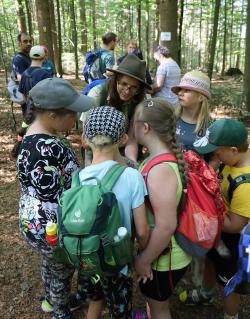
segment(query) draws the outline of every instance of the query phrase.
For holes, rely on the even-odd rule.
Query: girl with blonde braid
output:
[[[187,185],[187,174],[181,150],[177,143],[175,134],[176,128],[176,121],[174,111],[171,105],[167,102],[158,98],[153,98],[145,101],[138,105],[135,113],[134,126],[134,131],[136,139],[138,143],[146,146],[149,151],[149,156],[142,164],[142,168],[151,160],[155,157],[161,154],[170,153],[176,157],[178,163],[172,162],[164,162],[156,165],[148,172],[147,181],[148,198],[150,203],[151,209],[148,214],[153,213],[154,219],[154,227],[152,230],[150,239],[146,247],[135,260],[135,267],[140,279],[139,285],[142,292],[146,298],[150,309],[151,319],[171,319],[169,307],[169,297],[173,294],[173,289],[186,271],[191,261],[191,257],[185,253],[175,241],[174,234],[177,224],[177,207],[181,197],[182,191]],[[141,280],[140,276],[151,270],[152,267],[153,279],[145,279]]]

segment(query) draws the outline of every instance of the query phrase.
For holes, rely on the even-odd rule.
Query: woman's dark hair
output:
[[[115,107],[118,110],[124,112],[123,108],[124,102],[121,100],[117,91],[117,83],[121,77],[126,75],[124,75],[115,73],[116,74],[112,75],[108,84],[108,97],[109,95],[108,105]],[[138,93],[133,97],[131,102],[135,106],[131,110],[130,114],[127,115],[130,120],[134,113],[135,107],[137,105],[141,102],[142,102],[145,96],[145,86],[139,80],[140,86]]]

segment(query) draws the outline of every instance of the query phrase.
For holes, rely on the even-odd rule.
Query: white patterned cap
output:
[[[110,106],[99,106],[101,107],[96,107],[92,110],[90,112],[85,123],[84,132],[85,130],[85,136],[90,142],[93,137],[98,135],[111,137],[112,141],[112,144],[117,144],[121,139],[125,133],[127,129],[127,120],[125,115],[121,112]]]
[[[208,98],[209,99],[211,98],[210,85],[210,80],[208,76],[204,73],[198,70],[194,70],[185,74],[181,80],[179,85],[172,87],[171,91],[172,90],[176,95],[182,88],[198,92],[202,94]]]

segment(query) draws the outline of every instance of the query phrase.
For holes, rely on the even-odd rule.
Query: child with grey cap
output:
[[[91,165],[85,168],[79,172],[79,179],[82,184],[93,183],[93,179],[89,180],[88,177],[95,177],[101,180],[112,167],[117,164],[115,158],[119,145],[125,134],[127,126],[126,118],[124,114],[113,107],[107,106],[101,106],[93,109],[87,118],[84,128],[84,135],[93,153],[93,159]],[[104,306],[104,301],[107,304],[110,318],[131,318],[132,302],[132,291],[133,287],[132,280],[132,276],[128,265],[115,275],[103,277],[103,280],[93,283],[89,278],[80,278],[82,282],[82,292],[86,298],[90,301],[87,317],[87,319],[99,319]],[[131,167],[127,167],[120,176],[112,190],[117,199],[121,215],[122,220],[129,234],[132,235],[132,221],[134,221],[136,236],[140,246],[143,248],[147,243],[149,235],[149,228],[145,214],[144,197],[146,194],[146,190],[143,179],[139,172]],[[150,277],[151,274],[145,272],[145,277]]]
[[[20,231],[30,246],[36,249],[42,255],[42,280],[44,284],[45,294],[41,307],[44,312],[53,312],[53,319],[74,319],[68,307],[68,300],[70,291],[71,281],[74,269],[59,263],[54,258],[51,246],[48,245],[45,235],[45,230],[47,222],[52,222],[57,223],[57,213],[58,201],[64,189],[70,188],[71,182],[71,173],[79,167],[79,165],[75,154],[68,142],[60,137],[59,132],[70,130],[75,124],[77,116],[77,112],[83,112],[89,110],[92,105],[92,99],[78,94],[71,84],[67,81],[59,78],[53,79],[49,78],[41,81],[30,90],[30,100],[36,114],[34,122],[30,125],[22,142],[17,160],[17,167],[21,190],[19,205],[19,219]]]

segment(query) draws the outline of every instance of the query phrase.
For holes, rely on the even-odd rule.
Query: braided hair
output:
[[[176,134],[176,117],[174,109],[168,102],[159,98],[152,98],[146,100],[139,104],[137,111],[136,111],[140,118],[142,118],[155,132],[158,135],[159,139],[167,145],[176,157],[177,161],[178,168],[180,173],[183,189],[187,189],[188,179],[187,167],[183,158],[181,148],[177,141]]]

